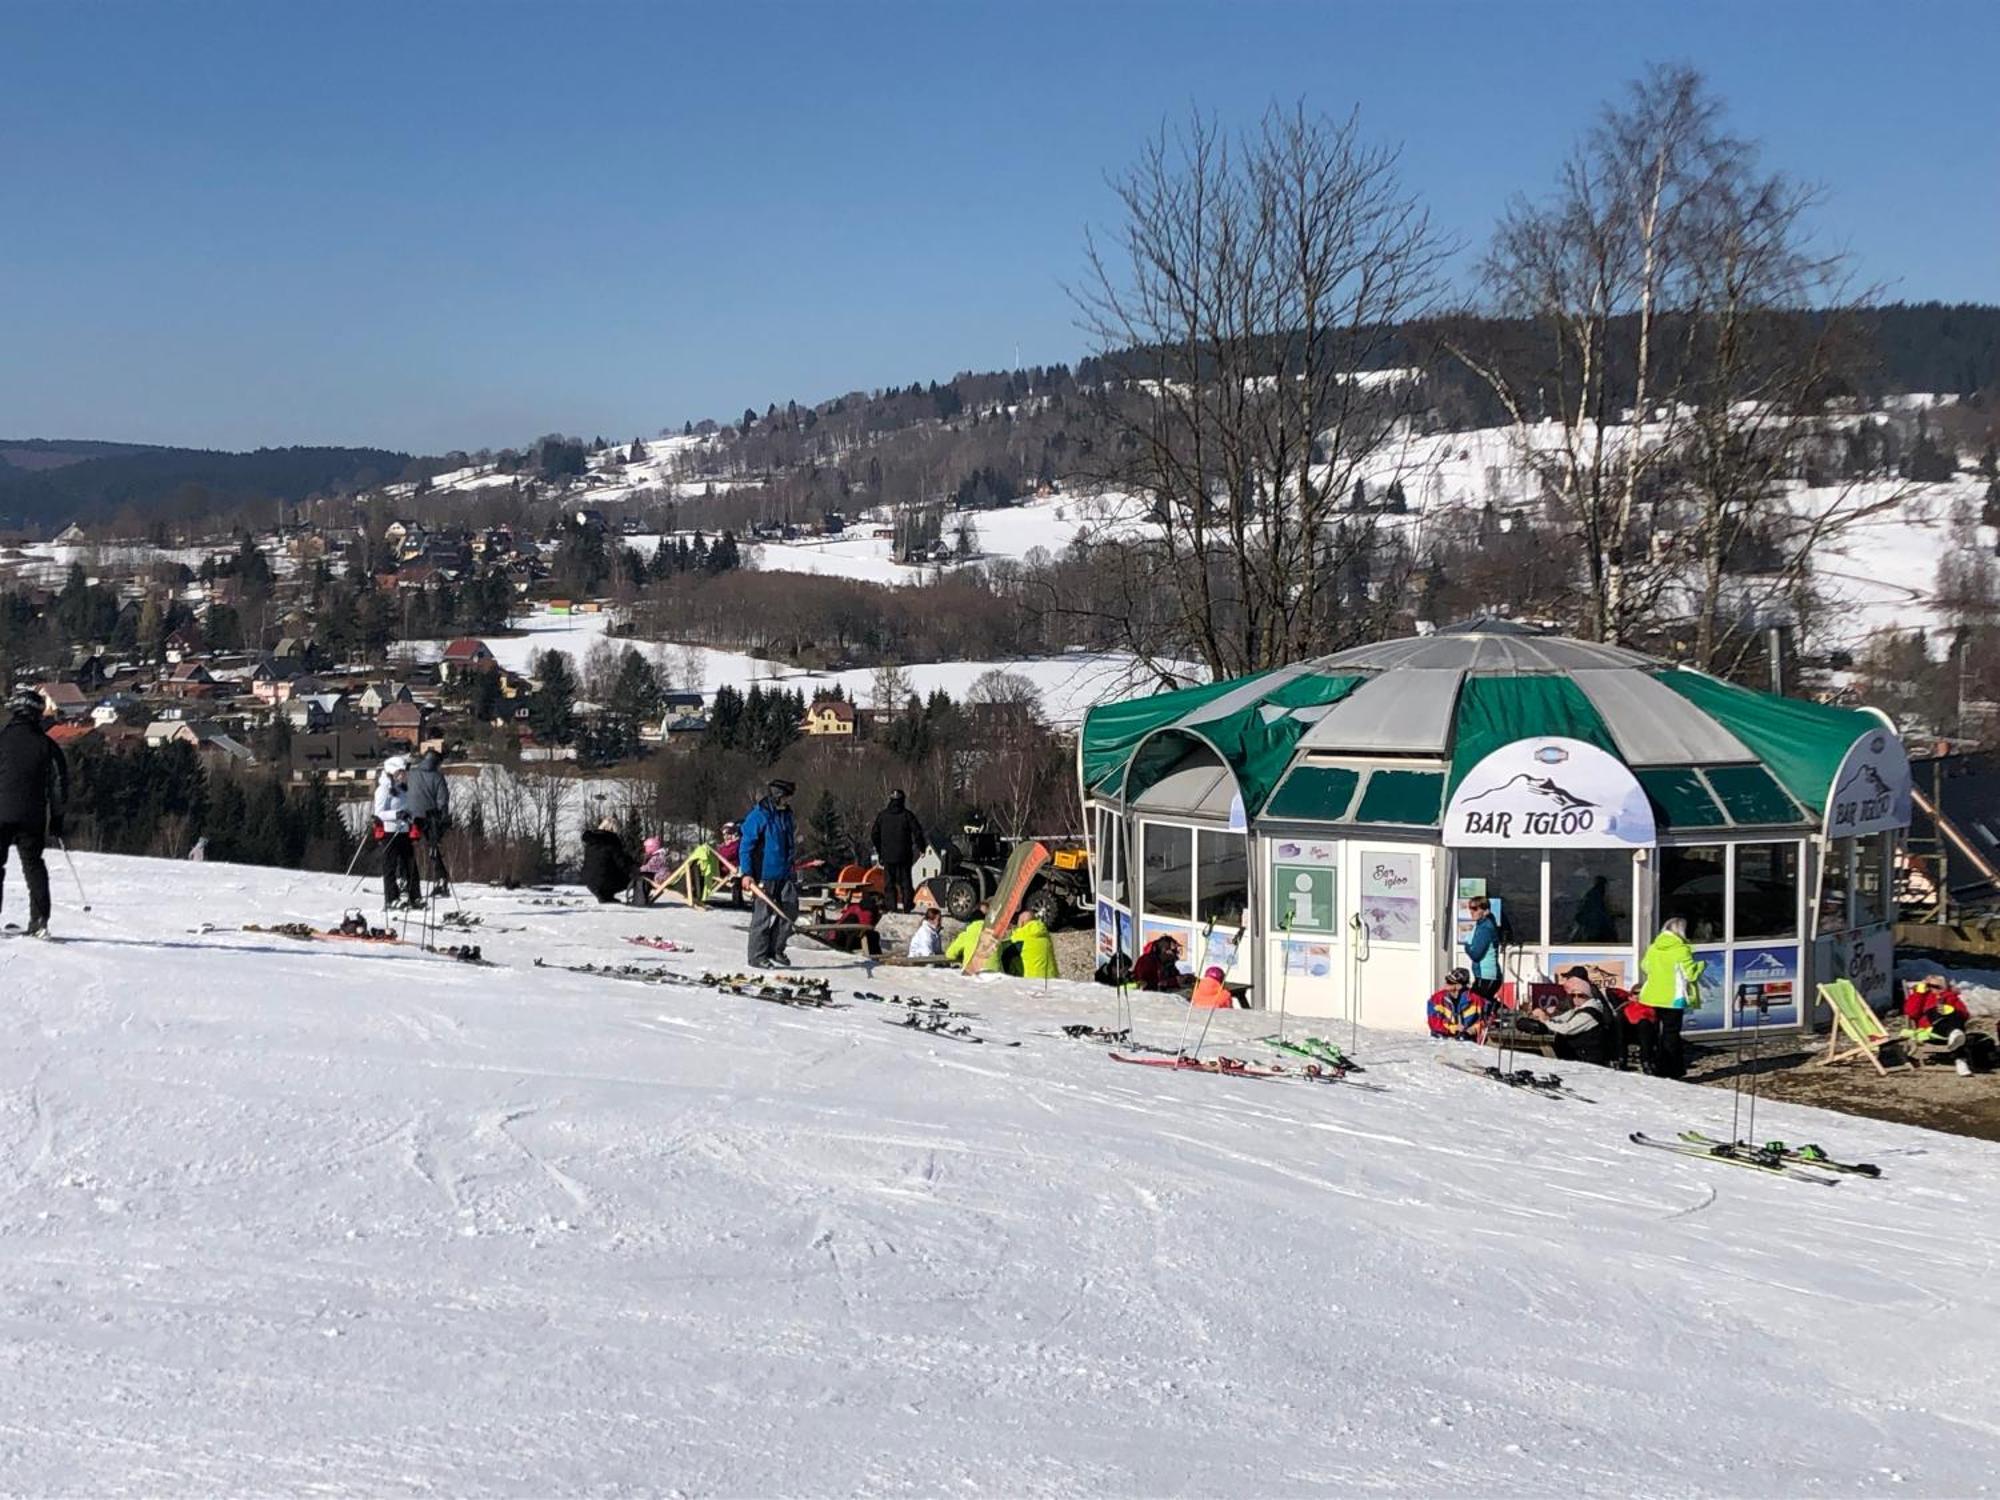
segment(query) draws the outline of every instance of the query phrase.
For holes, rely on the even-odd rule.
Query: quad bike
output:
[[[948,840],[938,850],[941,866],[940,874],[927,884],[946,911],[959,921],[968,921],[991,904],[1014,845],[991,834],[983,821],[968,821],[962,837]],[[1042,839],[1051,855],[1021,904],[1023,909],[1053,929],[1070,921],[1094,918],[1095,902],[1086,847],[1082,839]]]

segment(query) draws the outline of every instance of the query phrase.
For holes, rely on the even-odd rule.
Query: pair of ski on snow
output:
[[[1794,1146],[1778,1141],[1762,1144],[1725,1142],[1694,1130],[1684,1130],[1671,1142],[1634,1132],[1628,1137],[1634,1144],[1827,1185],[1834,1185],[1835,1177],[1818,1175],[1822,1172],[1875,1178],[1881,1175],[1879,1165],[1861,1162],[1848,1162],[1832,1158],[1815,1144]]]

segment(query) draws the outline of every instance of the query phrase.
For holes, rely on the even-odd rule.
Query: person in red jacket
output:
[[[1178,966],[1181,949],[1178,941],[1170,935],[1163,934],[1150,943],[1133,964],[1131,976],[1133,983],[1142,991],[1177,992],[1187,986]]]
[[[1470,988],[1470,974],[1465,968],[1454,968],[1445,975],[1444,986],[1430,997],[1427,1007],[1427,1020],[1430,1034],[1435,1038],[1450,1039],[1479,1040],[1484,1002],[1481,996]]]
[[[1935,1044],[1948,1053],[1958,1051],[1966,1042],[1970,1010],[1956,990],[1941,976],[1934,975],[1910,984],[1905,991],[1903,1012],[1911,1027],[1911,1041]]]

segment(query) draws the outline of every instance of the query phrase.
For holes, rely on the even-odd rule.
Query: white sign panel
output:
[[[1608,752],[1580,740],[1553,737],[1519,740],[1497,748],[1474,766],[1454,792],[1443,822],[1443,844],[1456,848],[1651,848],[1657,839],[1651,804],[1630,771]]]
[[[1885,728],[1864,733],[1848,750],[1833,780],[1826,807],[1825,835],[1830,838],[1843,838],[1909,826],[1912,813],[1911,776],[1906,753],[1899,737]]]

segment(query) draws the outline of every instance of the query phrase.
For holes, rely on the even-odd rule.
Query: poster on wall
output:
[[[1323,862],[1315,857],[1320,848],[1286,840],[1275,847],[1271,873],[1270,930],[1330,934],[1336,932],[1336,867],[1331,853]],[[1337,844],[1323,847],[1337,852]]]
[[[1910,825],[1912,814],[1911,772],[1901,739],[1885,728],[1864,733],[1851,745],[1834,777],[1827,802],[1824,832],[1828,838],[1847,838]]]
[[[1096,954],[1100,964],[1117,953],[1117,912],[1110,902],[1100,898],[1096,908]]]
[[[1309,979],[1326,979],[1332,975],[1333,951],[1329,944],[1288,941],[1284,945],[1284,972],[1290,976]]]
[[[1590,981],[1601,989],[1628,990],[1630,986],[1629,976],[1631,968],[1629,957],[1621,954],[1607,955],[1601,952],[1551,951],[1547,961],[1547,973],[1550,980],[1559,980],[1566,970],[1579,966],[1584,968]]]
[[[1137,957],[1137,949],[1134,941],[1133,920],[1129,912],[1119,910],[1116,915],[1117,933],[1119,949],[1128,959]]]
[[[1794,947],[1742,947],[1737,952],[1733,974],[1735,1023],[1741,1026],[1793,1026],[1799,1021],[1796,987],[1798,972],[1798,950]]]
[[[1203,944],[1204,951],[1192,966],[1198,975],[1211,966],[1221,967],[1228,976],[1236,966],[1239,954],[1240,930],[1218,926],[1209,929]]]
[[[1361,914],[1368,939],[1394,944],[1417,944],[1420,940],[1421,900],[1419,882],[1421,859],[1415,851],[1362,851],[1360,863]]]
[[[1651,848],[1657,840],[1652,805],[1628,768],[1602,748],[1574,739],[1556,737],[1517,740],[1501,746],[1476,763],[1454,791],[1442,824],[1442,843],[1451,848]]]
[[[1693,958],[1704,966],[1697,985],[1700,1008],[1690,1008],[1683,1018],[1683,1030],[1687,1032],[1719,1031],[1729,1026],[1729,1006],[1726,998],[1731,994],[1728,950],[1719,947],[1695,948]]]

